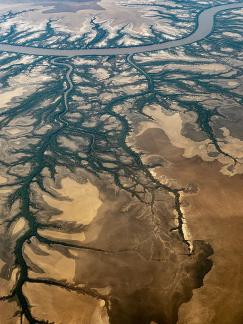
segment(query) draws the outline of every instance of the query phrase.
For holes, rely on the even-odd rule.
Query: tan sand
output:
[[[59,231],[52,230],[48,230],[44,229],[46,230],[38,230],[38,233],[42,236],[53,240],[57,239],[63,241],[74,241],[81,242],[85,240],[85,236],[84,232],[76,233],[67,233]]]
[[[163,69],[161,66],[154,66],[151,68],[151,72],[155,73],[159,73],[163,70],[168,69],[172,71],[174,70],[179,71],[185,71],[199,73],[221,73],[229,71],[230,69],[227,65],[221,64],[210,63],[198,64],[190,64],[186,65],[178,64],[173,63],[175,64],[169,64],[163,65]]]
[[[11,235],[16,236],[17,236],[21,233],[26,229],[27,223],[25,219],[21,217],[21,218],[17,220],[17,221],[12,224],[11,228],[10,232],[11,230]]]
[[[64,136],[60,136],[58,140],[61,145],[62,146],[68,148],[68,149],[73,151],[77,151],[79,148],[78,144],[73,140],[70,139]]]
[[[108,317],[103,300],[100,301],[86,295],[79,294],[65,290],[65,289],[57,287],[30,283],[32,284],[26,284],[24,288],[24,292],[27,296],[30,303],[33,307],[32,308],[33,315],[39,319],[43,319],[60,324],[68,323],[73,324],[109,324]]]
[[[205,161],[214,161],[216,158],[221,164],[222,162],[221,172],[228,175],[233,175],[237,173],[243,173],[243,168],[240,164],[232,171],[228,171],[228,167],[234,164],[233,160],[221,154],[216,157],[210,157],[208,153],[211,151],[215,152],[215,149],[213,145],[209,145],[211,140],[207,139],[199,142],[193,141],[193,140],[182,135],[183,121],[180,113],[169,114],[164,112],[159,105],[156,105],[145,107],[144,112],[150,116],[154,119],[154,123],[148,122],[148,127],[158,127],[162,129],[168,137],[173,146],[184,150],[183,156],[187,158],[192,158],[198,156]],[[223,128],[225,139],[224,137],[224,142],[220,140],[220,145],[223,151],[234,156],[243,160],[243,141],[240,140],[231,136],[229,131],[227,128]],[[191,122],[194,123],[193,116],[191,116],[192,119]],[[143,130],[146,129],[146,123],[145,123]]]
[[[7,133],[9,133],[11,135],[16,135],[22,132],[22,130],[18,128],[7,128]]]
[[[0,92],[1,102],[0,109],[2,109],[7,108],[10,104],[12,100],[13,99],[22,96],[25,92],[25,87],[17,87],[19,88],[9,90],[5,90]]]
[[[158,154],[170,161],[168,166],[155,169],[158,176],[164,175],[169,178],[176,178],[179,186],[186,186],[189,182],[198,186],[199,192],[192,194],[185,194],[184,198],[182,202],[186,203],[183,211],[193,240],[204,240],[209,241],[214,250],[213,260],[215,265],[204,280],[204,287],[194,292],[192,300],[181,307],[180,317],[178,324],[203,324],[207,323],[222,324],[241,324],[243,321],[243,254],[242,250],[243,240],[242,236],[243,224],[242,175],[238,175],[230,177],[220,173],[220,164],[217,162],[207,162],[197,157],[191,158],[190,159],[183,157],[183,150],[172,146],[169,139],[161,129],[149,129],[137,138],[137,146],[151,154]]]
[[[18,269],[16,268],[11,272],[9,280],[1,277],[0,278],[0,296],[6,296],[10,295],[10,294],[14,287],[16,283],[17,273],[18,275]],[[3,267],[3,264],[1,260],[0,261],[0,266],[1,268],[1,262]],[[0,323],[2,323],[1,320]]]
[[[0,176],[0,184],[4,184],[7,183],[7,178],[6,178],[2,176]]]
[[[15,302],[0,301],[0,323],[3,324],[21,324],[20,319],[17,315],[16,317],[15,314],[18,309],[17,303]]]
[[[0,273],[2,269],[5,264],[5,263],[1,258],[0,261]]]
[[[32,277],[40,277],[50,278],[58,280],[67,280],[72,283],[75,275],[75,260],[67,257],[61,253],[40,243],[36,243],[37,247],[44,253],[42,254],[36,254],[32,249],[30,245],[25,245],[24,249],[24,253],[33,264],[44,270],[42,274],[31,272]]]
[[[149,106],[145,107],[144,111],[147,115],[151,116],[154,120],[153,127],[158,127],[162,129],[168,137],[173,146],[180,148],[184,150],[184,156],[188,158],[193,157],[197,155],[201,157],[207,161],[214,160],[208,157],[208,145],[210,141],[206,140],[199,142],[195,142],[189,138],[183,136],[182,133],[183,122],[180,113],[169,114],[164,112],[159,105]],[[148,126],[151,127],[151,121]]]
[[[45,201],[51,206],[58,209],[62,212],[59,216],[55,216],[55,220],[60,220],[70,222],[76,222],[85,225],[90,224],[96,215],[98,210],[102,203],[99,197],[99,192],[96,186],[95,186],[88,181],[87,183],[81,184],[75,181],[70,178],[64,178],[61,183],[63,187],[57,192],[61,195],[69,199],[61,200],[55,199],[47,195],[43,196]]]

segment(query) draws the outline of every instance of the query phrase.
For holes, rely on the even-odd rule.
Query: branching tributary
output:
[[[187,248],[188,255],[192,254],[191,242],[187,240],[184,231],[184,217],[181,206],[181,195],[183,188],[174,189],[159,182],[150,171],[150,167],[144,164],[140,155],[127,145],[126,141],[130,128],[128,120],[122,115],[116,112],[114,107],[121,104],[130,99],[136,100],[142,97],[151,102],[156,101],[158,96],[162,100],[161,93],[157,93],[153,75],[145,71],[134,59],[132,53],[125,58],[128,64],[146,79],[148,89],[137,94],[125,95],[113,99],[105,106],[100,114],[114,117],[121,127],[116,136],[116,149],[121,149],[132,162],[132,166],[120,160],[118,151],[113,152],[116,159],[112,162],[117,166],[109,169],[103,165],[104,159],[97,155],[97,142],[101,140],[106,143],[106,148],[109,149],[111,145],[108,132],[85,126],[81,122],[78,127],[71,126],[66,118],[69,108],[69,99],[74,89],[72,78],[74,67],[71,62],[66,62],[67,58],[51,58],[50,64],[66,71],[64,82],[65,87],[58,110],[52,111],[50,118],[54,127],[44,136],[34,153],[34,166],[31,171],[21,182],[19,187],[11,196],[9,200],[12,205],[19,200],[21,208],[20,212],[14,219],[23,217],[28,224],[27,229],[17,240],[14,252],[15,256],[15,266],[19,271],[16,284],[10,296],[1,297],[0,300],[6,300],[17,299],[20,309],[22,319],[23,315],[31,323],[49,323],[44,320],[35,319],[31,311],[31,307],[23,291],[25,283],[38,283],[55,286],[70,290],[104,300],[109,313],[109,299],[93,289],[77,287],[53,280],[45,279],[36,279],[30,278],[28,266],[23,251],[26,244],[30,243],[32,238],[36,238],[39,242],[49,245],[60,245],[69,248],[90,250],[94,253],[123,253],[129,250],[110,251],[83,245],[77,245],[61,241],[51,240],[43,237],[38,233],[38,229],[50,227],[49,223],[45,225],[38,223],[32,209],[31,193],[33,183],[37,184],[41,190],[48,193],[42,179],[42,172],[44,168],[48,168],[53,178],[55,174],[55,161],[49,161],[46,152],[51,151],[55,152],[55,157],[61,159],[63,165],[72,170],[79,166],[96,175],[105,171],[114,179],[114,183],[121,189],[126,191],[151,208],[151,213],[154,214],[153,204],[156,190],[162,189],[174,196],[174,207],[177,213],[177,225],[170,231],[177,231],[180,239]],[[89,140],[89,146],[86,157],[80,158],[75,152],[71,155],[63,150],[57,150],[53,144],[57,142],[57,136],[67,134],[83,136]],[[236,164],[237,160],[221,149],[216,137],[210,124],[212,115],[201,107],[198,112],[198,124],[214,145],[218,153],[232,159]],[[127,179],[132,180],[132,185],[126,186],[120,181],[120,173],[121,169]],[[142,197],[144,193],[149,193],[151,198],[149,202]],[[146,185],[140,181],[140,175],[150,181]],[[163,100],[165,109],[172,110],[167,103]],[[143,187],[143,193],[135,189],[138,185]],[[140,106],[139,112],[149,118],[143,111],[143,106]],[[2,123],[6,123],[10,120],[6,116]],[[82,116],[84,121],[86,116]]]
[[[34,318],[31,312],[31,307],[23,291],[24,283],[40,283],[55,286],[89,295],[95,298],[104,300],[109,313],[109,301],[106,297],[99,294],[96,290],[85,288],[79,288],[53,280],[43,279],[34,279],[29,277],[27,264],[23,254],[24,246],[29,243],[31,239],[35,237],[39,242],[49,245],[61,245],[68,248],[91,250],[94,253],[122,253],[129,250],[109,251],[88,246],[77,245],[65,242],[52,240],[42,237],[37,230],[46,226],[38,223],[34,214],[31,208],[31,185],[36,182],[43,191],[48,192],[43,183],[41,174],[44,168],[49,167],[51,175],[55,174],[45,154],[49,150],[55,150],[51,143],[55,142],[58,136],[62,134],[73,134],[89,138],[89,146],[85,167],[82,160],[75,154],[65,156],[64,152],[55,152],[59,158],[63,158],[63,164],[74,169],[78,165],[97,175],[101,172],[105,171],[112,176],[116,185],[138,199],[143,203],[150,206],[152,214],[154,213],[153,205],[155,192],[160,189],[166,191],[174,196],[174,207],[177,213],[177,225],[170,231],[177,231],[180,239],[187,246],[189,256],[192,252],[191,243],[186,238],[184,231],[184,217],[181,206],[181,192],[183,192],[183,188],[175,189],[160,183],[152,174],[149,167],[142,162],[141,156],[129,147],[126,143],[126,138],[130,130],[130,127],[127,119],[112,108],[123,103],[128,99],[149,98],[150,101],[156,99],[157,93],[152,75],[144,71],[134,60],[133,55],[127,56],[127,63],[139,73],[143,75],[147,81],[147,90],[138,94],[126,95],[118,97],[112,100],[105,106],[102,114],[114,117],[121,127],[121,129],[117,135],[117,148],[122,149],[125,153],[133,162],[132,166],[120,161],[117,153],[117,158],[114,162],[118,168],[109,169],[102,166],[102,162],[96,154],[97,147],[96,143],[99,138],[106,142],[108,148],[110,144],[109,135],[104,132],[88,127],[84,127],[81,122],[78,128],[71,126],[65,117],[69,110],[69,97],[73,90],[74,86],[72,81],[73,65],[65,62],[66,58],[55,58],[51,59],[50,63],[55,66],[66,70],[64,84],[66,89],[63,92],[60,108],[52,113],[52,122],[54,126],[52,130],[44,136],[42,141],[35,153],[35,165],[29,175],[25,177],[20,186],[12,195],[10,199],[12,205],[16,201],[20,201],[21,209],[18,217],[24,217],[28,224],[28,230],[17,240],[15,250],[16,266],[19,270],[17,282],[10,296],[2,297],[2,300],[17,298],[21,311],[21,316],[24,316],[31,323],[48,323],[44,320],[38,320]],[[211,130],[207,134],[214,144],[219,153],[226,155],[219,147],[209,124],[210,119],[204,119],[204,131]],[[127,178],[132,179],[134,184],[130,186],[126,186],[120,182],[119,171],[122,169]],[[149,193],[151,197],[149,202],[144,200],[142,194],[135,189],[137,185],[143,186],[145,192]],[[149,185],[145,185],[141,183],[139,174],[149,180]],[[143,107],[141,107],[139,112],[143,114]],[[46,224],[47,229],[50,226]]]
[[[40,279],[34,279],[29,277],[28,265],[23,254],[24,246],[30,242],[34,237],[41,243],[49,245],[60,245],[71,248],[80,249],[86,249],[96,253],[122,253],[129,250],[110,251],[79,245],[72,244],[65,242],[52,240],[42,237],[37,230],[46,226],[38,223],[32,209],[31,192],[33,183],[37,183],[42,190],[48,193],[48,189],[43,185],[41,173],[45,167],[50,168],[45,153],[52,148],[50,143],[56,140],[57,136],[66,132],[73,132],[76,134],[88,136],[90,140],[90,156],[87,157],[87,161],[90,162],[90,167],[86,170],[91,171],[94,166],[93,173],[98,175],[100,164],[96,156],[94,147],[97,137],[101,137],[106,140],[109,146],[109,140],[108,136],[97,131],[80,126],[78,129],[71,127],[65,117],[69,109],[69,96],[73,89],[72,74],[74,67],[70,64],[59,58],[53,58],[50,63],[66,70],[64,84],[67,86],[63,93],[61,108],[52,115],[54,127],[44,138],[34,154],[35,158],[35,165],[28,176],[26,176],[17,190],[10,197],[11,204],[17,201],[20,201],[21,210],[18,217],[22,217],[27,221],[28,229],[18,238],[14,252],[15,256],[15,265],[19,270],[16,284],[10,296],[1,297],[1,300],[17,299],[21,312],[20,317],[24,316],[30,323],[48,323],[47,321],[34,318],[31,311],[31,307],[22,289],[26,283],[41,283],[49,285],[53,285],[85,294],[87,294],[95,298],[104,300],[108,310],[109,302],[105,296],[100,295],[97,291],[86,288],[78,288],[74,286],[58,282],[54,280]],[[118,166],[117,170],[105,170],[112,175],[117,186],[129,192],[143,203],[148,204],[135,189],[136,185],[140,184],[139,177],[136,173],[139,170],[150,182],[150,186],[144,188],[144,192],[149,192],[152,198],[150,202],[152,214],[153,208],[154,194],[155,190],[162,189],[174,195],[175,201],[175,206],[178,216],[178,224],[177,228],[180,238],[188,247],[188,252],[190,255],[190,244],[185,238],[183,230],[183,215],[180,204],[180,192],[184,189],[174,189],[162,184],[154,178],[146,165],[144,165],[139,154],[135,152],[126,144],[126,140],[129,130],[128,122],[125,117],[120,115],[113,110],[114,105],[121,103],[125,100],[129,99],[129,96],[122,96],[108,103],[104,109],[104,113],[116,118],[122,128],[118,136],[118,144],[127,155],[132,159],[133,163],[132,168],[118,160],[116,162]],[[126,61],[140,73],[144,75],[148,81],[148,89],[146,93],[139,94],[138,96],[142,96],[153,92],[153,84],[152,80],[134,61],[130,55]],[[127,177],[134,179],[135,183],[134,186],[127,187],[120,183],[118,169],[122,168]],[[73,155],[72,160],[76,160],[74,165],[82,164],[82,161]],[[93,158],[97,163],[93,164],[89,161]],[[51,174],[56,173],[52,169]],[[50,227],[47,223],[46,228]]]

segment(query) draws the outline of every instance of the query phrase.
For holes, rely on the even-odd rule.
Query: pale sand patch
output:
[[[91,74],[95,76],[100,80],[105,80],[109,78],[110,76],[109,72],[106,69],[102,68],[97,68],[99,69],[92,68],[90,71],[90,73],[93,73]]]
[[[157,73],[168,69],[169,70],[178,70],[182,71],[200,73],[200,72],[213,73],[221,73],[229,71],[231,69],[227,66],[222,64],[209,63],[206,63],[202,64],[193,64],[195,65],[187,64],[189,65],[181,64],[166,64],[161,67],[162,66],[154,66],[152,67],[150,72]]]
[[[154,128],[157,126],[163,130],[168,137],[172,145],[176,147],[184,150],[183,156],[187,158],[192,158],[198,156],[205,161],[211,161],[218,160],[222,165],[221,172],[228,175],[232,175],[236,173],[240,173],[243,171],[240,165],[236,167],[233,171],[228,171],[228,167],[234,164],[232,159],[228,157],[221,154],[216,157],[211,157],[207,154],[212,151],[215,152],[215,148],[211,143],[209,139],[200,142],[194,141],[182,135],[183,121],[179,112],[171,115],[166,114],[159,105],[152,105],[144,108],[144,112],[149,116],[151,116],[154,120]],[[233,157],[238,155],[236,154],[240,154],[239,158],[243,157],[242,152],[242,141],[228,136],[227,142],[229,138],[229,144],[225,143],[220,144],[221,148],[226,152],[232,152]],[[151,122],[149,122],[149,126],[151,126]]]
[[[182,229],[184,234],[185,240],[187,240],[190,246],[190,251],[193,251],[193,242],[192,235],[190,231],[190,229],[188,225],[186,215],[187,217],[186,210],[183,206],[181,206],[181,210],[183,215],[183,222]],[[183,193],[180,193],[180,200],[181,204],[182,202],[186,197],[187,195]]]
[[[178,187],[178,183],[177,183],[176,179],[168,178],[167,176],[160,172],[160,167],[157,167],[150,171],[154,178],[160,181],[160,183],[169,187],[174,188]]]
[[[143,84],[137,84],[139,85],[124,86],[120,89],[125,93],[132,94],[138,93],[145,90],[143,89],[145,88]]]
[[[79,147],[77,143],[73,140],[73,141],[70,139],[64,136],[61,136],[58,138],[58,142],[61,143],[62,148],[63,147],[65,147],[73,151],[77,151]]]
[[[100,288],[95,288],[96,291],[100,294],[104,296],[106,296],[110,295],[112,290],[110,286],[106,286],[108,287]]]
[[[10,189],[4,189],[0,188],[0,197],[2,195],[11,193],[13,191]]]
[[[37,246],[43,253],[43,255],[37,254],[32,250],[30,246],[26,244],[24,247],[24,253],[31,261],[35,265],[36,265],[45,271],[41,273],[41,277],[50,278],[57,280],[67,280],[72,283],[75,275],[75,260],[67,257],[61,253],[42,244],[37,244]],[[39,277],[40,275],[39,273],[31,272],[31,277]]]
[[[239,82],[235,81],[228,81],[228,85],[232,87],[234,87],[239,86]]]
[[[33,127],[29,126],[20,127],[20,124],[19,127],[10,127],[6,128],[6,132],[11,135],[13,136],[18,135],[18,136],[26,134],[31,133],[31,132],[33,129]]]
[[[223,131],[224,141],[221,140],[220,145],[223,151],[226,152],[232,156],[236,158],[239,163],[236,164],[233,169],[229,171],[227,167],[231,164],[226,164],[221,170],[222,173],[229,176],[232,176],[236,174],[243,174],[243,141],[230,135],[230,130],[225,127],[222,127],[221,130]]]
[[[83,126],[92,128],[96,127],[97,123],[97,121],[86,121],[84,122],[83,122],[82,126],[83,124]]]
[[[25,116],[23,117],[17,117],[11,121],[10,120],[9,126],[13,127],[16,126],[26,127],[27,126],[32,126],[34,123],[36,119],[32,118],[34,117],[29,116]]]
[[[47,195],[43,195],[44,200],[51,206],[63,212],[59,215],[55,216],[55,220],[67,221],[72,222],[76,222],[80,224],[86,225],[90,224],[97,214],[97,212],[102,203],[99,197],[99,191],[96,186],[95,186],[88,181],[84,184],[81,184],[68,177],[61,180],[61,184],[62,188],[56,191],[62,196],[65,197],[69,200],[61,200],[55,199]]]
[[[99,301],[89,296],[75,293],[58,287],[50,286],[39,284],[27,283],[24,287],[24,291],[32,307],[32,311],[34,316],[39,319],[47,319],[51,322],[58,324],[70,323],[71,324],[109,324],[109,320],[103,300]]]
[[[225,127],[222,127],[221,129],[225,138],[225,142],[221,142],[220,145],[223,149],[224,150],[229,153],[233,156],[237,156],[239,158],[243,158],[243,141],[237,138],[230,135],[230,130]]]
[[[197,155],[207,161],[213,160],[212,158],[208,157],[208,153],[207,148],[210,142],[208,139],[200,142],[195,142],[189,138],[184,137],[181,133],[182,132],[183,122],[180,113],[176,113],[169,115],[162,111],[161,107],[158,105],[154,105],[152,106],[148,106],[143,109],[145,113],[150,116],[154,119],[154,127],[159,126],[165,133],[174,147],[181,148],[185,151],[184,152],[183,156],[189,158],[193,157]]]
[[[16,234],[16,236],[20,234],[20,233],[24,231],[27,225],[27,221],[23,218],[21,216],[21,218],[17,220],[17,221],[13,223],[10,229],[10,231],[11,235],[15,236]]]
[[[75,57],[73,60],[74,64],[77,65],[81,66],[83,65],[87,66],[88,65],[96,65],[97,63],[97,61],[95,60],[93,60],[85,58],[79,57]]]
[[[100,94],[99,97],[100,99],[103,103],[107,103],[117,97],[124,92],[125,94],[125,88],[122,88],[123,92],[121,91],[120,91],[121,89],[119,88],[119,91],[105,92]],[[118,112],[118,111],[123,112],[125,103],[124,105],[122,105],[114,107],[114,110]],[[127,87],[129,92],[130,94],[133,88],[132,86],[129,87],[131,88]],[[140,91],[142,90],[141,88]],[[134,95],[134,90],[133,93]]]
[[[231,48],[221,48],[221,51],[226,52],[232,52],[235,51]]]
[[[234,38],[241,38],[241,35],[239,33],[231,32],[224,32],[223,35],[227,37]]]
[[[41,66],[42,67],[38,66],[33,69],[33,70],[30,75],[25,75],[27,74],[22,73],[11,78],[9,82],[9,87],[4,89],[0,91],[0,99],[1,97],[0,109],[9,108],[14,99],[22,97],[30,94],[35,92],[38,88],[41,85],[46,81],[50,80],[51,76],[46,74],[45,71],[45,67]]]
[[[163,185],[167,185],[171,188],[181,187],[180,186],[177,182],[176,179],[172,179],[168,178],[164,173],[163,175],[163,168],[159,167],[155,168],[156,169],[151,170],[151,174],[153,175],[155,179],[159,180]],[[193,249],[193,242],[189,227],[188,226],[186,218],[186,214],[184,209],[181,205],[181,210],[183,214],[183,223],[182,228],[184,235],[185,240],[187,240],[190,246],[190,251],[194,250]],[[178,214],[176,210],[174,210],[175,217],[175,226],[178,226],[178,222],[177,220]],[[182,202],[182,201],[186,195],[182,192],[180,194],[180,202]]]
[[[171,36],[175,36],[176,34],[178,37],[178,33],[181,31],[176,27],[174,27],[168,24],[167,25],[163,24],[165,25],[160,25],[158,26],[160,30],[161,33],[165,33]]]
[[[6,296],[10,294],[16,283],[17,276],[18,272],[18,269],[16,268],[12,271],[10,279],[8,280],[0,277],[0,296]],[[1,324],[3,323],[1,322],[0,322]]]
[[[117,42],[118,45],[128,46],[141,45],[142,43],[142,41],[131,38],[129,35],[125,35],[122,39]]]
[[[0,184],[6,184],[7,182],[7,178],[6,178],[2,176],[0,176]]]
[[[122,74],[118,74],[120,75],[114,76],[114,77],[110,79],[111,84],[116,86],[123,85],[131,85],[133,88],[137,86],[132,84],[142,79],[141,76],[137,75],[129,76]],[[140,87],[142,86],[140,85],[139,85]],[[128,87],[129,89],[129,86]]]
[[[5,263],[1,258],[0,261],[0,273],[2,269],[5,264]]]
[[[96,89],[92,87],[88,87],[78,86],[77,89],[79,91],[83,94],[92,95],[97,94],[97,90]]]
[[[51,239],[58,239],[62,241],[77,241],[81,242],[85,240],[85,236],[84,232],[76,233],[65,233],[60,231],[48,230],[44,229],[46,230],[38,230],[38,233],[42,236]]]
[[[220,96],[219,95],[217,96],[215,95],[212,99],[212,95],[198,94],[194,95],[181,95],[180,99],[189,102],[195,101],[199,102],[212,101],[222,100]],[[209,108],[210,108],[213,106],[211,105]]]
[[[181,60],[189,62],[208,62],[208,60],[204,58],[195,58],[194,56],[190,56],[186,54],[185,53],[182,49],[178,48],[177,49],[177,54],[169,52],[171,51],[165,50],[152,52],[148,52],[144,54],[143,53],[139,54],[136,55],[136,60],[144,62],[149,62],[154,63],[152,62],[167,60],[174,61],[181,61]]]
[[[38,66],[34,67],[31,73],[27,75],[28,74],[23,73],[15,76],[10,80],[10,86],[18,89],[20,85],[24,85],[23,89],[27,92],[31,91],[31,93],[33,93],[37,90],[38,86],[43,84],[44,82],[52,80],[52,76],[45,71],[46,67],[44,66]]]
[[[52,126],[48,124],[45,124],[47,125],[41,127],[37,129],[35,129],[35,134],[38,135],[43,135],[43,134],[47,133],[48,130],[52,128]]]
[[[1,100],[0,109],[3,109],[8,107],[11,103],[14,98],[22,96],[25,92],[25,87],[21,87],[19,86],[18,88],[10,90],[6,90],[0,91],[0,96]]]
[[[6,133],[9,133],[11,135],[16,135],[22,132],[22,130],[18,128],[9,128],[5,130],[8,132]]]

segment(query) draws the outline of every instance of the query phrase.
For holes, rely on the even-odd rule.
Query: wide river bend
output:
[[[78,56],[101,56],[124,55],[134,54],[141,53],[149,51],[155,51],[172,48],[189,44],[199,41],[210,35],[214,28],[214,19],[217,14],[222,11],[226,10],[239,8],[243,8],[243,2],[236,2],[238,3],[233,3],[215,6],[206,9],[199,14],[197,18],[197,28],[189,35],[183,38],[178,39],[156,44],[126,47],[104,48],[75,49],[64,49],[44,48],[32,47],[17,45],[13,45],[2,43],[0,43],[0,51],[20,53],[21,54],[25,54],[45,56],[59,56],[63,57]]]

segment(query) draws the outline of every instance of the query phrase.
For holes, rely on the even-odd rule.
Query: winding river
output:
[[[222,11],[226,10],[239,8],[243,8],[243,2],[220,5],[208,8],[203,11],[198,15],[197,22],[197,27],[195,31],[186,37],[175,40],[165,42],[156,44],[128,47],[106,48],[77,49],[60,49],[42,48],[5,44],[0,42],[0,51],[13,52],[23,54],[27,54],[45,56],[59,56],[63,57],[78,56],[101,56],[124,55],[129,55],[151,51],[156,51],[175,47],[190,44],[203,39],[209,35],[213,31],[214,25],[214,19],[217,14]]]

